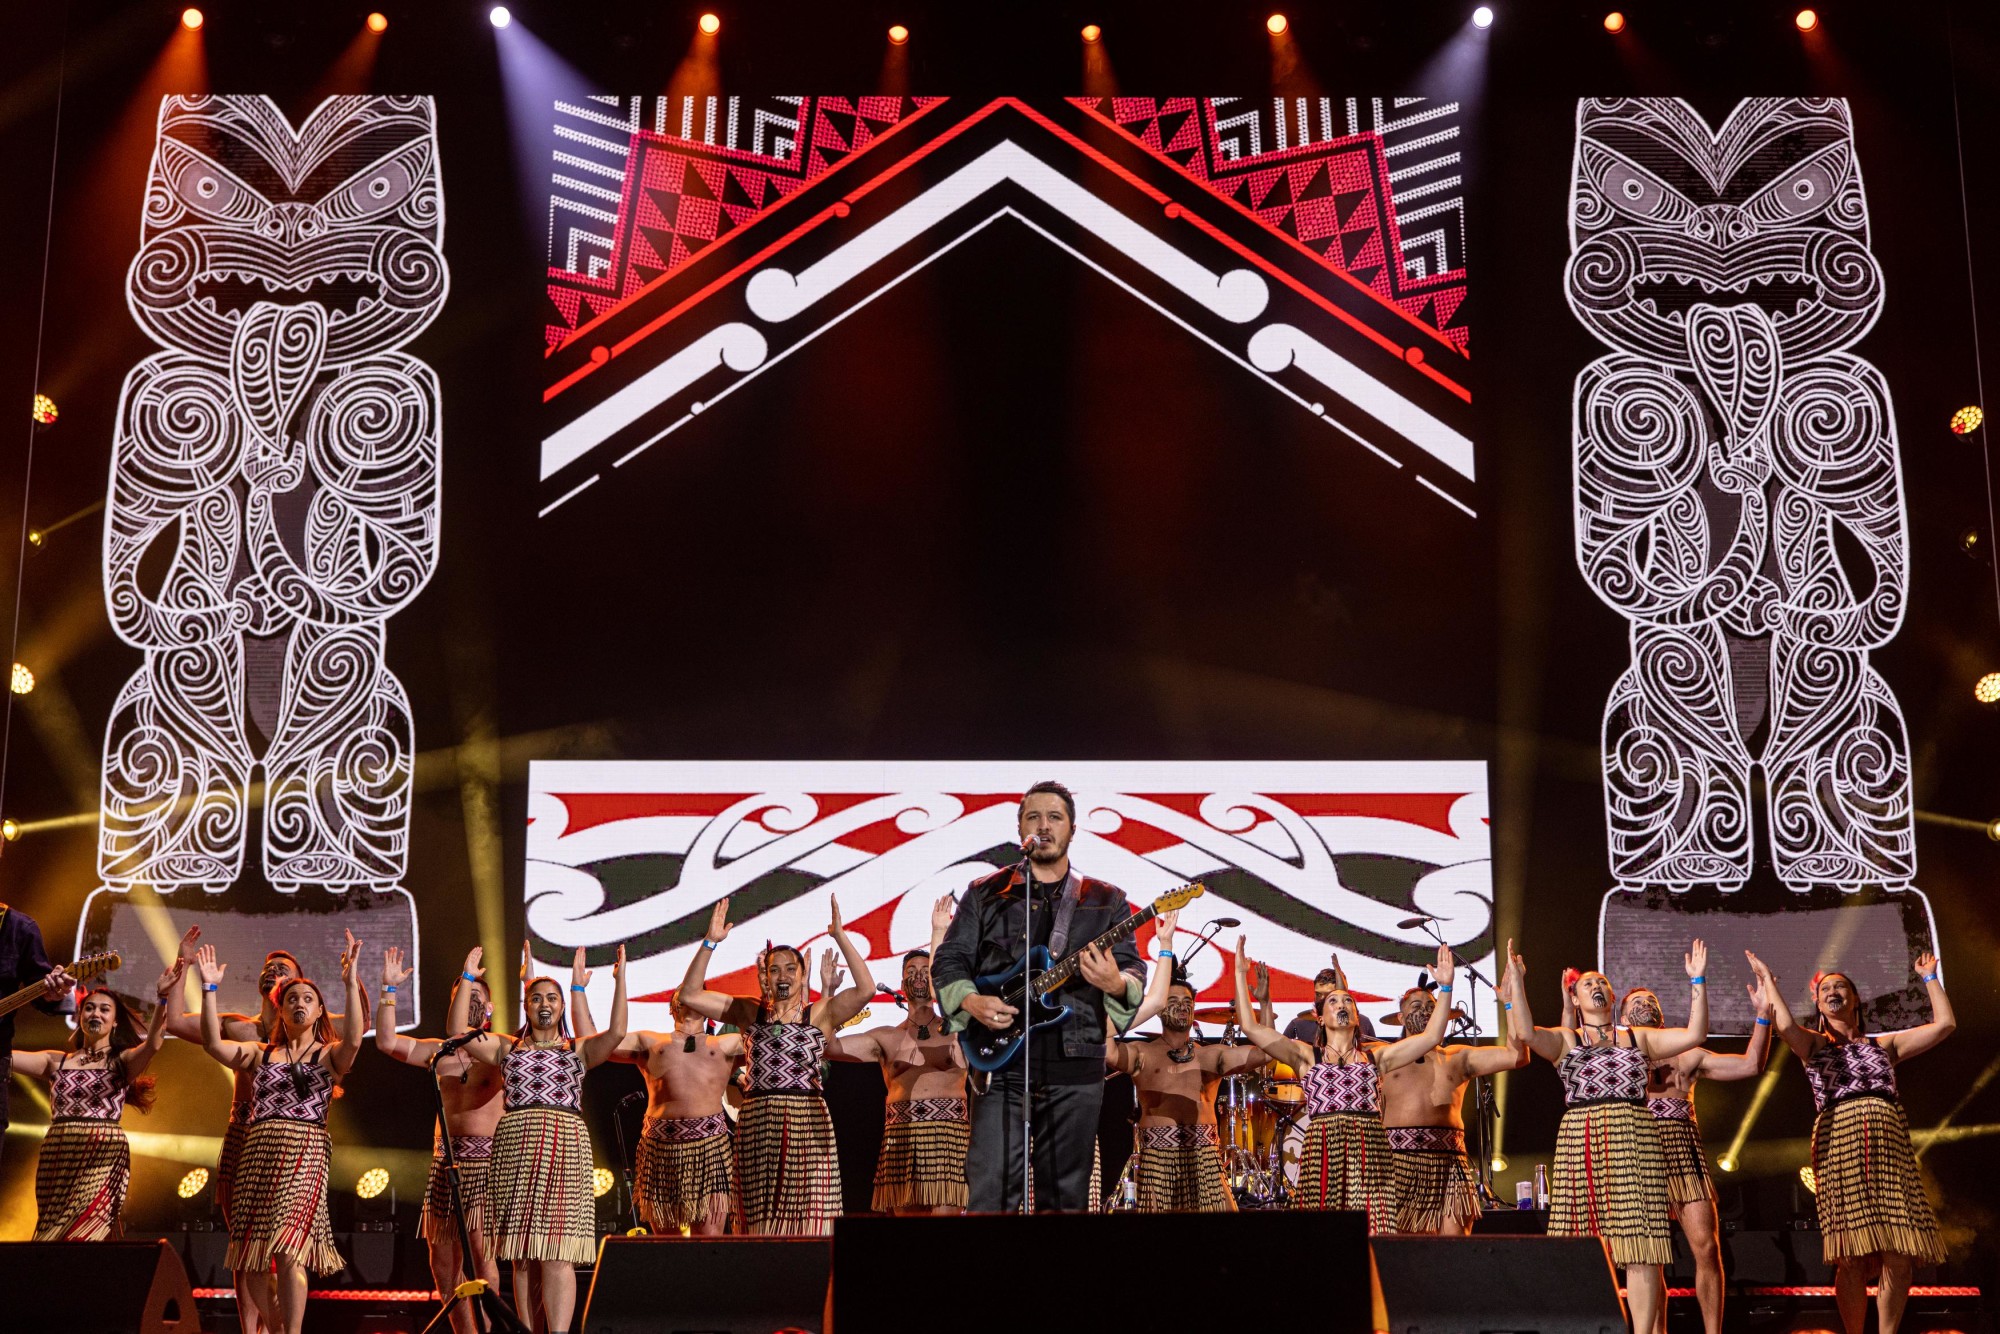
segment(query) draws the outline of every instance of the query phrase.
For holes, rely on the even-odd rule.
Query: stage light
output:
[[[593,1169],[592,1180],[593,1197],[602,1198],[610,1192],[615,1182],[615,1178],[611,1170],[601,1167]]]
[[[1101,26],[1093,23],[1084,26],[1081,30],[1081,36],[1083,41],[1088,44],[1095,44],[1101,39],[1102,31]]]
[[[1737,1167],[1737,1160],[1730,1156],[1725,1156],[1717,1160],[1717,1167],[1724,1172],[1734,1172]]]
[[[45,541],[45,536],[41,529],[31,528],[27,534],[27,540],[30,546],[39,549]]]
[[[1274,13],[1267,18],[1266,25],[1267,31],[1273,36],[1283,35],[1287,30],[1289,25],[1287,17],[1281,13]]]
[[[200,29],[205,21],[201,9],[191,7],[184,10],[181,15],[181,23],[184,28],[191,31]]]
[[[511,23],[511,14],[505,6],[495,6],[489,12],[489,20],[495,28],[504,29]]]
[[[1983,559],[1983,540],[1979,530],[1975,527],[1969,527],[1961,532],[1958,541],[1961,552],[1969,558]]]
[[[1616,34],[1623,31],[1626,25],[1626,17],[1622,12],[1613,11],[1605,15],[1603,22],[1604,29],[1609,33]]]
[[[21,828],[18,822],[10,817],[0,821],[0,837],[9,842],[17,841],[21,833]]]
[[[1950,421],[1950,428],[1955,434],[1964,435],[1979,428],[1983,422],[1983,409],[1976,405],[1969,405],[1956,411]],[[38,404],[42,401],[38,396]],[[50,410],[53,414],[53,404]]]
[[[1980,678],[1973,689],[1976,702],[1989,705],[2000,703],[2000,672],[1989,672]]]
[[[382,1194],[389,1184],[390,1176],[387,1168],[375,1167],[365,1171],[356,1182],[355,1191],[358,1198],[365,1200],[373,1199]]]
[[[1819,20],[1817,13],[1813,9],[1807,8],[1799,10],[1794,18],[1795,26],[1802,32],[1811,32],[1817,28]]]
[[[200,1194],[208,1185],[210,1174],[209,1169],[205,1167],[195,1167],[186,1173],[180,1180],[177,1187],[178,1198],[185,1200],[191,1199]]]
[[[1491,1159],[1491,1167],[1494,1172],[1501,1172],[1507,1170],[1508,1166],[1508,1161],[1503,1157],[1497,1155]]]
[[[1810,1193],[1816,1194],[1816,1176],[1815,1169],[1810,1165],[1804,1165],[1799,1168],[1799,1178],[1801,1182]]]
[[[38,425],[46,427],[54,424],[59,416],[56,402],[46,394],[34,394],[32,405],[32,415],[34,422]]]
[[[1475,26],[1481,29],[1489,28],[1494,21],[1494,10],[1488,6],[1482,5],[1473,10],[1472,21]]]
[[[701,15],[698,21],[698,27],[703,34],[712,36],[719,31],[720,19],[716,14],[709,12]]]
[[[890,42],[895,45],[902,45],[907,43],[909,39],[909,30],[905,25],[895,24],[888,29],[888,37]]]
[[[367,16],[366,25],[369,30],[376,33],[385,32],[388,25],[388,20],[386,15],[380,12],[372,12]]]
[[[1987,823],[1985,830],[1987,837],[1996,843],[2000,843],[2000,818],[1995,818]]]
[[[13,694],[25,696],[33,691],[35,684],[35,677],[31,670],[23,664],[17,662],[12,665],[10,680],[10,688]]]

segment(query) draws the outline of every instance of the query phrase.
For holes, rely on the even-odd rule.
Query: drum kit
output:
[[[1226,1077],[1217,1091],[1215,1111],[1226,1177],[1240,1209],[1285,1208],[1297,1181],[1300,1151],[1305,1133],[1304,1091],[1296,1071],[1289,1065],[1273,1062],[1260,1069]],[[1245,1040],[1236,1025],[1234,1007],[1216,1006],[1195,1011],[1195,1021],[1223,1022],[1222,1045],[1234,1046]]]

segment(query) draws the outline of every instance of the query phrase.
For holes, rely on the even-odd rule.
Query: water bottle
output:
[[[1547,1172],[1546,1165],[1537,1164],[1534,1171],[1535,1195],[1539,1209],[1547,1210],[1549,1206],[1549,1198]]]
[[[1527,1210],[1534,1208],[1533,1184],[1527,1180],[1516,1180],[1516,1210]]]
[[[1137,1201],[1136,1178],[1129,1172],[1124,1175],[1121,1185],[1121,1210],[1135,1210]]]

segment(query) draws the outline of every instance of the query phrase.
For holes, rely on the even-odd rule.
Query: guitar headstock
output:
[[[1152,907],[1156,913],[1161,913],[1178,910],[1207,891],[1203,882],[1196,881],[1173,889],[1160,896],[1153,902]]]
[[[122,957],[114,950],[80,958],[67,965],[66,969],[74,979],[80,982],[101,976],[122,966]]]

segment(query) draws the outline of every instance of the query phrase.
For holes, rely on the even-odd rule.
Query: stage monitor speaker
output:
[[[1468,1237],[1378,1237],[1371,1243],[1390,1334],[1624,1334],[1626,1320],[1613,1269],[1603,1243],[1594,1237],[1474,1236]]]
[[[162,1241],[103,1241],[99,1242],[25,1242],[0,1244],[0,1328],[0,1334],[42,1334],[59,1329],[65,1334],[200,1334],[201,1323],[185,1268],[172,1248]]]
[[[961,1217],[842,1216],[834,1225],[833,1334],[876,1334],[924,1324],[956,1334],[1019,1334],[1023,1330],[1104,1328],[1235,1329],[1273,1312],[1272,1326],[1309,1325],[1315,1334],[1365,1334],[1384,1328],[1370,1270],[1365,1214],[1271,1211],[1230,1214],[984,1215]],[[1271,1295],[1274,1282],[1290,1283],[1302,1295],[1297,1310]],[[913,1317],[913,1293],[924,1293],[921,1318]]]
[[[826,1238],[610,1236],[603,1240],[582,1312],[581,1334],[770,1334],[781,1329],[825,1334],[831,1254]]]

